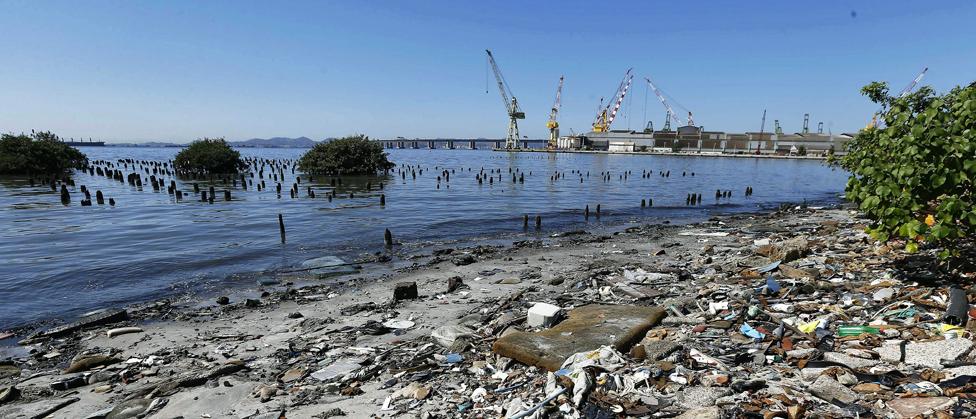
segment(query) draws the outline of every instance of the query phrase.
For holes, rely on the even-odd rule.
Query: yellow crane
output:
[[[628,69],[623,79],[619,85],[617,90],[613,96],[617,99],[613,102],[608,102],[606,107],[603,107],[601,102],[601,108],[598,112],[597,116],[592,126],[594,132],[605,132],[610,130],[610,127],[616,115],[620,108],[630,86],[633,78],[632,69]]]
[[[546,125],[549,130],[549,138],[547,148],[552,149],[556,149],[559,135],[559,126],[557,118],[561,103],[561,92],[564,80],[564,76],[561,75],[559,79],[557,90],[554,102]]]

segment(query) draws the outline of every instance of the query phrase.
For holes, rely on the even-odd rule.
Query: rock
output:
[[[448,279],[448,284],[447,288],[446,293],[451,293],[464,286],[464,284],[461,277],[455,276]]]
[[[270,401],[278,393],[278,389],[276,387],[262,384],[257,389],[255,392],[255,396],[259,397],[259,400],[263,403]]]
[[[528,310],[527,319],[527,323],[529,327],[551,327],[557,323],[561,314],[562,309],[559,307],[551,304],[543,303],[537,303]]]
[[[335,256],[325,256],[304,261],[301,265],[303,268],[309,270],[309,273],[320,279],[357,272],[358,270],[356,267]]]
[[[93,355],[91,356],[84,356],[79,358],[72,362],[64,372],[67,373],[73,373],[87,371],[95,367],[113,364],[121,361],[119,359],[105,355]]]
[[[456,266],[463,266],[473,264],[478,260],[473,255],[469,254],[463,254],[453,258],[452,261]]]
[[[65,407],[80,400],[78,397],[70,397],[61,399],[45,400],[23,404],[11,405],[4,408],[0,408],[0,418],[22,418],[39,419],[44,418]]]
[[[88,377],[88,384],[92,384],[109,381],[116,377],[117,373],[106,369],[101,370],[91,373]]]
[[[293,313],[289,313],[287,317],[290,319],[297,319],[305,317],[299,312],[291,312]]]
[[[127,419],[139,417],[149,409],[154,400],[153,399],[137,398],[119,403],[106,417],[106,419]]]
[[[788,265],[782,264],[778,266],[778,269],[785,277],[793,279],[802,279],[814,277],[810,272],[800,269],[795,268]]]
[[[512,332],[494,342],[492,349],[496,354],[515,359],[526,364],[542,367],[552,371],[558,370],[566,359],[575,353],[593,350],[605,345],[610,345],[619,351],[626,353],[632,345],[641,339],[647,331],[661,320],[665,314],[663,309],[628,305],[587,305],[568,312],[568,318],[554,327],[537,333]]]
[[[881,361],[854,357],[843,353],[833,352],[828,352],[823,354],[823,361],[834,362],[844,365],[849,368],[855,369],[872,367],[876,365]]]
[[[10,364],[0,364],[0,380],[10,377],[15,377],[21,375],[21,369],[14,365]]]
[[[709,407],[704,407],[696,408],[689,410],[678,416],[674,419],[719,419],[721,411],[717,406],[711,406]]]
[[[828,402],[836,400],[846,405],[854,402],[858,400],[858,395],[832,378],[826,375],[820,375],[814,383],[809,388],[810,392],[814,395]]]
[[[307,369],[301,367],[297,367],[287,370],[280,378],[280,380],[285,383],[293,382],[299,380],[305,376]]]
[[[515,277],[511,278],[508,278],[502,279],[496,282],[496,284],[509,285],[514,285],[519,284],[523,281],[519,278]]]
[[[644,348],[645,358],[650,361],[655,361],[663,359],[675,351],[681,348],[681,345],[671,341],[661,340],[648,340],[644,339],[641,346]]]
[[[809,244],[807,240],[801,237],[796,237],[779,243],[765,246],[761,246],[755,251],[759,254],[766,256],[771,260],[786,263],[805,257],[809,252]]]
[[[431,387],[424,386],[416,382],[412,382],[394,395],[394,399],[411,398],[417,400],[423,400],[427,398],[431,391]]]
[[[416,282],[402,282],[395,285],[393,293],[393,299],[397,301],[409,299],[414,299],[418,298],[418,290]]]
[[[221,296],[216,299],[216,303],[219,305],[226,305],[230,303],[230,301],[228,297],[226,296]]]
[[[890,400],[886,402],[887,407],[891,409],[901,418],[912,418],[920,416],[929,416],[936,412],[942,412],[952,407],[956,402],[954,398],[944,397],[913,397],[909,398],[902,398]]]
[[[931,368],[939,370],[943,369],[940,360],[958,360],[971,350],[973,343],[970,339],[948,339],[928,342],[908,342],[905,347],[905,363],[911,365]],[[882,346],[875,349],[883,360],[896,364],[901,359],[900,341],[889,341],[884,342]]]
[[[860,383],[851,388],[852,390],[858,393],[865,394],[872,394],[877,393],[883,390],[880,384],[874,383]]]
[[[727,388],[713,387],[699,387],[686,388],[679,392],[677,401],[679,405],[685,408],[692,409],[707,406],[713,406],[718,398],[731,394]]]
[[[19,396],[20,392],[15,386],[11,385],[9,386],[0,387],[0,405],[15,400]]]
[[[260,306],[261,304],[259,300],[255,299],[246,299],[244,303],[244,306],[250,308],[256,308]]]

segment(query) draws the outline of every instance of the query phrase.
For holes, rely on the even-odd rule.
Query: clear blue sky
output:
[[[925,66],[931,68],[924,82],[941,91],[976,79],[976,1],[842,1],[570,2],[350,1],[337,2],[151,1],[0,1],[0,55],[0,132],[49,129],[68,137],[91,137],[112,141],[185,140],[218,135],[232,139],[304,135],[317,139],[360,132],[376,137],[504,137],[507,121],[495,86],[486,87],[485,47],[493,50],[505,76],[527,114],[521,133],[537,139],[546,136],[545,122],[560,74],[566,77],[560,122],[564,130],[588,131],[601,97],[611,95],[628,66],[637,74],[632,94],[614,128],[642,128],[646,74],[668,93],[695,112],[696,122],[708,129],[731,131],[758,130],[763,109],[768,109],[767,130],[778,118],[786,131],[799,131],[805,111],[833,132],[851,132],[863,127],[875,109],[857,90],[871,80],[886,80],[898,91]],[[665,117],[663,107],[648,93],[647,116],[659,127]]]

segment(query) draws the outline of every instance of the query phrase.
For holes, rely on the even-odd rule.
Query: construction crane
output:
[[[500,71],[490,50],[486,49],[487,57],[497,83],[502,100],[509,118],[509,124],[505,148],[508,149],[518,148],[519,134],[517,120],[521,119],[525,119],[525,113],[519,108],[517,100],[511,92]]]
[[[623,79],[619,85],[614,95],[616,100],[613,102],[608,102],[604,108],[601,100],[601,105],[596,118],[592,126],[594,132],[608,132],[613,122],[631,85],[633,77],[632,68],[627,70]]]
[[[928,68],[926,66],[906,87],[901,90],[899,94],[899,98],[907,96],[917,85],[924,77],[927,72]],[[883,109],[880,109],[874,113],[871,121],[865,128],[872,128],[876,127],[878,123],[878,119]]]
[[[547,147],[550,149],[556,149],[559,135],[558,113],[561,105],[561,92],[564,80],[564,76],[560,76],[554,103],[551,109],[548,120],[546,125],[549,130],[549,139]]]
[[[670,130],[670,121],[672,120],[681,127],[684,123],[677,115],[663,94],[649,77],[644,77],[650,87],[667,111],[667,116],[665,126],[665,130]],[[688,125],[693,125],[694,123],[692,113],[688,110]]]

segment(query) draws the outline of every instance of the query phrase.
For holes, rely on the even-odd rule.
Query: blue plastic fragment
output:
[[[768,293],[773,294],[778,293],[781,289],[780,285],[771,275],[766,278],[766,286]]]
[[[778,260],[762,267],[756,268],[756,272],[761,274],[764,273],[769,272],[775,269],[780,265],[782,261]]]
[[[753,328],[747,323],[743,323],[740,328],[740,332],[744,335],[751,338],[755,339],[760,340],[765,338],[765,334],[764,334]]]
[[[451,354],[447,354],[446,357],[446,362],[451,364],[456,363],[463,361],[463,356],[459,354],[453,353]]]

